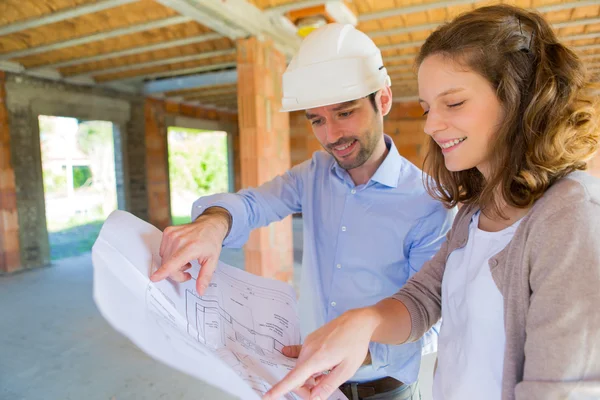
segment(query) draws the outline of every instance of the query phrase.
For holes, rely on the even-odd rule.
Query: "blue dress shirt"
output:
[[[302,213],[304,242],[299,304],[300,321],[303,337],[348,310],[371,305],[393,294],[437,252],[451,226],[456,210],[449,210],[429,196],[424,187],[421,170],[400,156],[391,138],[385,134],[384,139],[389,150],[388,154],[369,182],[356,187],[347,171],[340,167],[332,156],[322,151],[314,153],[312,159],[305,161],[257,188],[244,189],[236,193],[226,193],[203,197],[195,202],[192,209],[192,220],[196,219],[207,207],[219,206],[228,210],[233,218],[231,230],[224,242],[224,247],[242,247],[247,240],[251,230],[280,220],[293,213]],[[400,345],[386,345],[370,342],[371,365],[361,367],[351,380],[361,382],[391,376],[407,384],[417,381],[423,345],[436,348],[437,330],[435,326],[424,339],[417,342]]]

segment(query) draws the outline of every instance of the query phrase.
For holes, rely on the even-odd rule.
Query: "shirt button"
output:
[[[341,269],[342,267],[342,265],[341,264],[337,264],[336,267],[336,268]]]
[[[353,188],[351,191],[351,194],[355,194],[356,192],[355,188],[354,190]]]
[[[336,306],[336,302],[334,301],[332,301],[331,304],[332,307],[335,307]]]
[[[342,226],[341,230],[344,232],[346,231],[346,226]]]

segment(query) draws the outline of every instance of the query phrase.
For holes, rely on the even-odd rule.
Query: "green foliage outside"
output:
[[[89,183],[92,177],[91,169],[87,166],[73,166],[73,185],[75,189],[80,188],[84,186]]]
[[[228,191],[229,186],[228,175],[228,162],[227,133],[206,131],[174,127],[169,127],[168,134],[169,158],[168,156],[173,222],[176,225],[189,222],[190,218],[189,214],[192,203],[197,197]]]
[[[191,222],[191,217],[188,215],[183,216],[179,216],[173,215],[172,217],[172,221],[173,225],[179,225],[186,224]]]
[[[184,190],[196,193],[200,196],[203,195],[227,191],[228,185],[227,139],[225,134],[216,136],[210,133],[202,133],[205,131],[180,128],[169,128],[169,166],[171,187],[173,192]]]

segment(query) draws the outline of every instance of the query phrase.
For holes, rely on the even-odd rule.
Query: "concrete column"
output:
[[[165,122],[165,106],[164,101],[148,98],[145,103],[145,141],[147,168],[148,215],[150,223],[162,230],[171,224],[170,193],[168,163],[168,155],[167,128]]]
[[[289,113],[280,113],[282,91],[281,82],[286,63],[285,57],[275,49],[271,41],[262,41],[254,37],[237,40],[238,97],[238,122],[239,120],[241,187],[255,187],[275,177],[290,168],[290,132]],[[253,232],[245,248],[246,270],[256,274],[291,282],[293,274],[293,251],[291,217],[284,220]]]
[[[16,194],[15,175],[11,160],[10,139],[8,120],[8,113],[6,105],[5,73],[0,71],[0,273],[9,273],[21,268],[19,229],[16,198]]]
[[[146,135],[145,124],[145,100],[141,98],[131,102],[129,119],[125,126],[125,132],[121,132],[123,140],[121,148],[123,152],[124,182],[126,196],[126,210],[130,212],[139,218],[148,221],[149,207],[148,201],[147,178]]]

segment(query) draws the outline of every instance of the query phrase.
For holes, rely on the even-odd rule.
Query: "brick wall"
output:
[[[247,39],[240,39],[237,43],[238,98],[239,114],[241,172],[242,187],[255,187],[271,179],[289,169],[291,164],[290,153],[290,123],[288,114],[280,112],[282,95],[281,78],[286,66],[286,58],[273,47],[272,41],[261,41],[254,37]],[[253,231],[245,247],[246,269],[256,274],[291,282],[293,271],[293,255],[291,218],[287,218],[282,221]]]
[[[4,72],[0,72],[0,273],[11,272],[20,268],[20,247],[15,176],[12,162],[11,151],[11,139],[8,128],[8,112],[5,102],[5,76]]]
[[[424,132],[424,125],[425,121],[422,108],[417,102],[410,103],[394,103],[390,113],[384,118],[384,132],[391,136],[400,154],[421,169],[426,152],[427,135]]]
[[[293,166],[298,164],[310,157],[310,154],[307,147],[308,137],[313,135],[310,129],[310,125],[306,119],[304,112],[300,111],[291,112],[289,116],[290,120],[290,151],[291,165]]]

